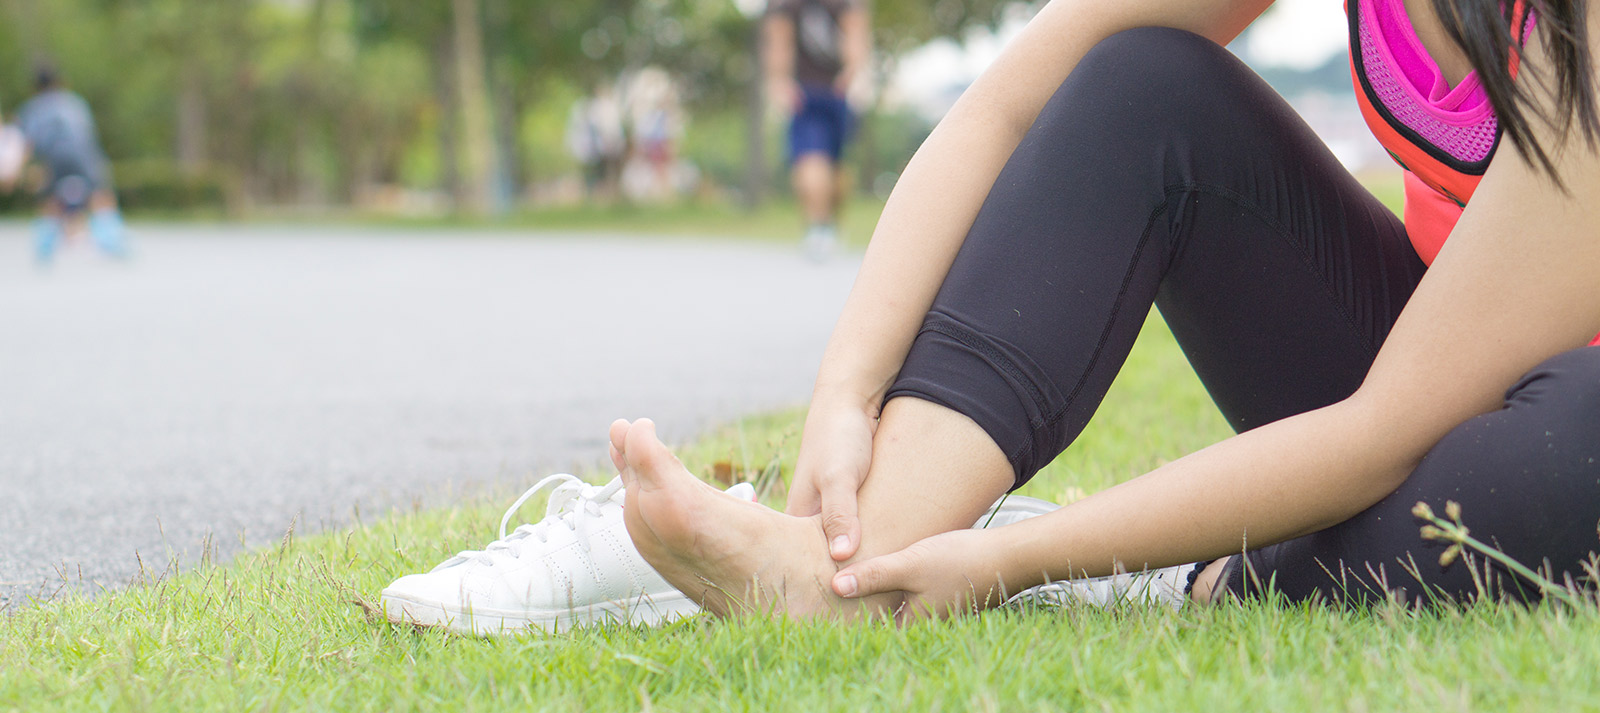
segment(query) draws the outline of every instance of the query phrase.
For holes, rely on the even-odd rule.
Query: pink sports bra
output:
[[[1500,137],[1496,114],[1476,72],[1470,72],[1452,88],[1417,36],[1401,0],[1355,0],[1346,4],[1350,27],[1351,60],[1359,104],[1370,128],[1389,153],[1406,171],[1405,221],[1414,247],[1424,262],[1432,263],[1492,159]],[[1520,20],[1521,36],[1531,29],[1533,20],[1521,0],[1516,1],[1513,12]],[[1510,70],[1515,77],[1518,63],[1513,59]]]

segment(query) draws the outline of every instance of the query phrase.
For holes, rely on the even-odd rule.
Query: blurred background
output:
[[[765,115],[758,47],[764,0],[604,0],[562,3],[487,0],[0,0],[0,112],[11,112],[29,95],[33,67],[47,61],[94,110],[124,208],[134,216],[350,216],[521,220],[569,226],[643,210],[655,226],[675,207],[745,218],[726,230],[793,233],[793,223],[784,222],[781,120]],[[875,47],[872,72],[851,93],[863,121],[846,158],[851,191],[864,206],[851,219],[860,242],[905,162],[960,92],[1038,7],[1005,0],[874,0],[871,6]],[[1344,160],[1359,173],[1388,169],[1354,109],[1338,3],[1283,0],[1233,47],[1295,104]],[[0,212],[23,212],[27,192],[0,197]],[[647,140],[667,148],[647,154],[639,149]]]

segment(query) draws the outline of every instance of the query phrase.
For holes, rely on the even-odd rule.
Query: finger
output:
[[[789,492],[785,508],[785,514],[797,517],[807,517],[820,514],[821,510],[821,501],[819,492],[807,482],[797,481],[794,487]]]
[[[907,590],[913,569],[914,555],[904,550],[866,560],[844,568],[835,574],[831,582],[834,592],[843,598],[859,598],[889,592]]]
[[[818,489],[814,486],[815,478],[811,477],[810,470],[805,467],[809,464],[805,461],[805,455],[802,453],[795,470],[795,480],[788,493],[784,510],[786,514],[798,517],[807,517],[819,514],[821,506],[821,498]]]
[[[836,480],[822,486],[822,523],[831,556],[835,561],[843,561],[854,555],[859,547],[860,539],[860,526],[857,514],[857,483],[852,481],[841,482]]]

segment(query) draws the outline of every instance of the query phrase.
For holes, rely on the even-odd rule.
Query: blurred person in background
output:
[[[651,66],[639,70],[625,81],[624,103],[627,108],[630,151],[622,176],[623,193],[632,201],[661,203],[672,201],[692,187],[693,179],[684,172],[694,169],[685,167],[679,157],[677,146],[685,132],[687,120],[676,85],[671,75],[660,67]]]
[[[863,0],[770,0],[764,22],[764,60],[770,102],[790,117],[788,158],[791,166],[791,182],[808,226],[804,239],[805,251],[815,259],[825,258],[839,242],[836,219],[843,194],[838,165],[855,119],[845,98],[848,89],[865,65],[871,52],[870,22]]]
[[[567,144],[571,153],[584,166],[585,192],[588,198],[608,203],[616,199],[620,177],[627,147],[621,103],[614,85],[608,82],[597,87],[593,94],[576,102],[572,108],[567,127]]]
[[[124,227],[112,189],[109,163],[100,146],[95,123],[86,102],[76,94],[66,89],[53,67],[41,66],[35,73],[35,95],[19,108],[16,125],[23,139],[23,162],[33,158],[49,173],[39,194],[42,201],[41,214],[35,224],[35,256],[40,265],[48,265],[53,259],[58,245],[64,237],[79,230],[85,217],[90,238],[103,252],[115,258],[127,258],[128,250]]]

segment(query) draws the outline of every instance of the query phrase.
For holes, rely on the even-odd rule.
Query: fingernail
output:
[[[848,546],[849,542],[848,537],[843,534],[834,538],[830,545],[830,551],[832,555],[836,556],[844,552]]]
[[[857,579],[854,575],[846,574],[842,574],[835,578],[835,586],[840,595],[846,597],[852,597],[857,594],[858,586]]]

